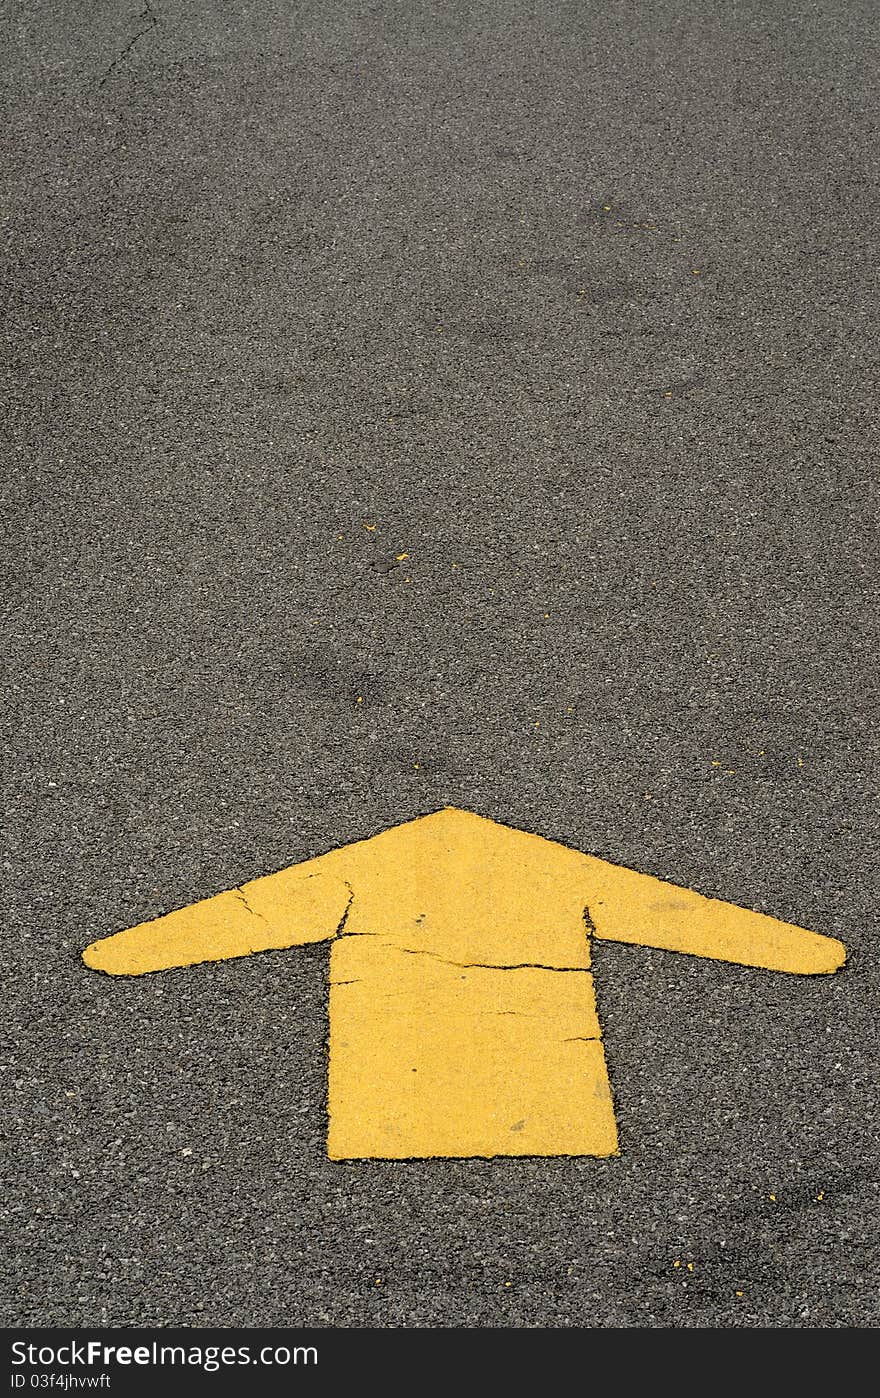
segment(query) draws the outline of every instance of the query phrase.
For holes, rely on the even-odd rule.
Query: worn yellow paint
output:
[[[334,1159],[525,1155],[612,1155],[618,1150],[614,1114],[590,970],[590,936],[801,974],[830,973],[842,965],[846,952],[838,941],[701,895],[457,809],[446,809],[94,943],[83,954],[88,965],[113,974],[134,974],[334,938],[330,967],[329,1155]]]

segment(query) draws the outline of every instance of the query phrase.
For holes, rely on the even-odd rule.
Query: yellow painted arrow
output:
[[[616,1154],[617,1134],[590,968],[590,936],[799,974],[830,974],[844,963],[846,951],[839,941],[724,903],[451,807],[93,943],[84,952],[85,964],[112,975],[132,975],[334,938],[331,960],[328,1153],[332,1159]]]

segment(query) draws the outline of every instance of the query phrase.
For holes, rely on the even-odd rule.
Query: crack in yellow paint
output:
[[[591,936],[801,974],[830,973],[844,963],[845,951],[839,942],[600,860],[550,841],[450,807],[94,943],[83,953],[87,965],[114,975],[146,972],[331,939],[328,1154],[334,1159],[528,1155],[612,1155],[618,1150],[615,1119],[590,969]]]

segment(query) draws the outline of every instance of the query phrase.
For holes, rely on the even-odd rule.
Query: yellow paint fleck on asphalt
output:
[[[775,1202],[777,1201],[777,1196],[774,1194],[770,1194],[769,1197],[770,1201]]]
[[[332,1159],[538,1155],[610,1156],[618,1152],[615,1118],[590,970],[590,936],[803,974],[828,973],[844,963],[841,943],[450,807],[94,943],[83,953],[87,965],[114,975],[132,975],[333,938],[330,963],[329,1118],[328,1151]]]
[[[377,524],[364,523],[364,529],[369,532],[375,532],[377,528]]]
[[[410,556],[408,552],[404,552],[396,555],[396,561],[401,562],[407,560]]]

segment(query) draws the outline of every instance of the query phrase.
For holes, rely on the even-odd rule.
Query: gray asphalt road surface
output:
[[[443,3],[7,0],[0,8],[3,115],[5,666],[4,1038],[7,1238],[2,1280],[7,1324],[619,1327],[875,1327],[878,1320],[877,786],[878,22],[869,0],[736,0]],[[796,978],[619,945],[597,948],[596,976],[621,1137],[618,1158],[332,1163],[325,1156],[327,947],[318,946],[121,982],[87,971],[79,952],[103,935],[450,803],[844,940],[851,960],[835,978]]]

